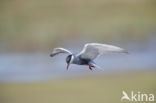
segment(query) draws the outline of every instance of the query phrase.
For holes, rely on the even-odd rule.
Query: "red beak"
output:
[[[68,62],[67,65],[67,71],[68,69],[70,64]]]

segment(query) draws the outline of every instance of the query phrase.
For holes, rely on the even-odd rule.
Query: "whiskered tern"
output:
[[[100,68],[93,60],[99,56],[104,54],[107,53],[128,53],[127,51],[119,47],[111,45],[106,44],[94,43],[88,43],[84,45],[84,47],[80,53],[76,54],[74,54],[68,50],[64,48],[54,48],[51,54],[49,55],[52,57],[56,56],[58,54],[63,53],[70,54],[66,57],[67,69],[68,70],[70,64],[84,65],[88,65],[90,70],[92,70],[92,68]]]

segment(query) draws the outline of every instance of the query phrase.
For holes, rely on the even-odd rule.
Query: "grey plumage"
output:
[[[52,57],[56,55],[61,53],[65,53],[72,54],[69,50],[62,48],[54,48],[52,53],[49,55]]]
[[[106,53],[129,53],[127,51],[119,47],[111,45],[106,44],[92,43],[88,43],[87,45],[86,43],[83,49],[77,56],[81,57],[82,58],[87,58],[93,60],[98,56],[99,56]]]

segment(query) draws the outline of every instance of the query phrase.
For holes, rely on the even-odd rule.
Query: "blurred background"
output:
[[[113,103],[121,103],[122,91],[128,92],[132,91],[144,93],[151,93],[156,94],[156,14],[156,0],[0,0],[0,103],[69,103],[102,103],[106,102]],[[66,66],[65,59],[67,55],[58,55],[57,57],[51,58],[49,55],[54,47],[63,47],[75,52],[80,52],[84,44],[90,42],[96,42],[114,45],[124,48],[131,53],[127,55],[123,54],[111,54],[103,55],[94,61],[104,69],[104,71],[95,70],[91,71],[85,66],[71,65],[68,71],[66,71]]]

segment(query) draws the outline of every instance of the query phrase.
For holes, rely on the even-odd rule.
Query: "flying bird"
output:
[[[93,60],[99,56],[104,54],[107,53],[128,53],[127,51],[119,47],[111,45],[106,44],[94,43],[89,43],[85,44],[81,52],[76,54],[74,54],[70,51],[64,48],[54,48],[51,54],[49,55],[52,57],[57,56],[55,55],[63,53],[70,54],[66,57],[67,69],[68,70],[70,64],[84,65],[88,65],[90,70],[92,70],[92,68],[97,68],[101,69]]]

